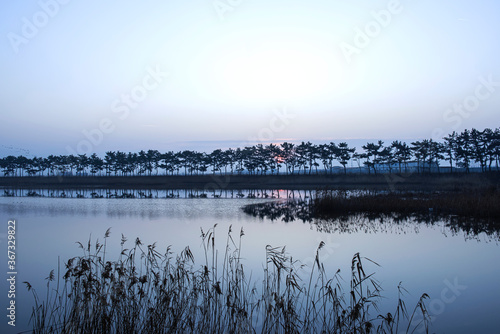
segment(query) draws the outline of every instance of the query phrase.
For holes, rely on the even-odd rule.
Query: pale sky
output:
[[[110,150],[135,151],[142,149],[175,150],[189,149],[198,150],[243,146],[259,142],[308,141],[321,142],[362,139],[439,139],[440,135],[469,128],[499,127],[500,104],[500,2],[494,0],[458,1],[403,0],[399,1],[293,0],[191,0],[95,1],[42,0],[38,1],[4,1],[0,6],[0,155],[38,155],[104,152]]]

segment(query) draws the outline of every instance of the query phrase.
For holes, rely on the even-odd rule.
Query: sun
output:
[[[270,47],[238,55],[227,61],[223,70],[223,79],[229,91],[240,99],[271,101],[275,100],[282,101],[293,101],[309,99],[319,96],[338,84],[339,79],[337,70],[336,76],[333,72],[331,59],[313,49],[302,48]]]

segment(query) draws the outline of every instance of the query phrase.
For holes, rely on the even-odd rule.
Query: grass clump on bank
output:
[[[86,245],[79,243],[84,253],[67,261],[64,274],[61,278],[52,271],[47,279],[47,293],[43,301],[29,283],[25,282],[33,294],[35,303],[31,319],[34,333],[278,333],[412,333],[418,328],[428,331],[429,317],[424,302],[428,296],[424,293],[410,315],[400,295],[405,291],[399,286],[400,296],[393,314],[378,315],[377,304],[381,296],[381,288],[371,273],[366,275],[360,254],[355,254],[352,260],[348,291],[341,284],[340,270],[332,277],[328,277],[320,256],[323,241],[318,247],[314,263],[307,275],[299,275],[306,268],[286,253],[285,247],[266,247],[266,261],[261,284],[252,283],[245,273],[245,267],[241,261],[241,240],[244,233],[240,232],[238,241],[233,240],[231,228],[228,233],[224,255],[221,260],[215,247],[215,227],[206,232],[201,231],[205,256],[203,265],[197,265],[193,255],[188,247],[175,257],[169,247],[164,254],[159,253],[155,244],[144,246],[138,238],[131,249],[125,249],[126,238],[122,234],[120,255],[117,260],[109,260],[106,251],[106,241],[110,233],[106,232],[103,244],[89,241]]]
[[[432,212],[434,214],[467,218],[473,218],[489,220],[498,223],[500,222],[500,190],[496,187],[490,187],[452,192],[395,192],[385,193],[369,192],[352,195],[345,191],[334,191],[326,190],[318,192],[312,203],[313,216],[320,218],[328,218],[361,213],[366,213],[384,215],[388,215],[392,213],[409,214],[419,214]]]

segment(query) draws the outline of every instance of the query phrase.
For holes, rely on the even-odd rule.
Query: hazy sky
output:
[[[41,0],[37,1],[4,1],[0,6],[0,154],[36,155],[103,152],[110,150],[136,151],[141,149],[178,150],[187,148],[199,150],[249,145],[254,141],[273,142],[297,140],[325,141],[347,139],[407,139],[439,137],[456,129],[499,127],[500,86],[500,2],[496,0],[463,1],[449,0],[354,1],[338,0],[191,0],[95,1]]]

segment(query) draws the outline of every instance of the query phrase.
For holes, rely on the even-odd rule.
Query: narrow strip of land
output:
[[[158,176],[133,176],[129,177],[113,176],[86,177],[80,176],[58,177],[54,176],[44,177],[0,177],[0,187],[7,187],[27,189],[47,188],[54,189],[108,188],[113,189],[200,189],[204,190],[223,189],[291,189],[298,190],[341,189],[394,190],[434,190],[449,191],[500,186],[500,172],[490,173],[454,174],[416,174],[340,175],[232,175]]]

